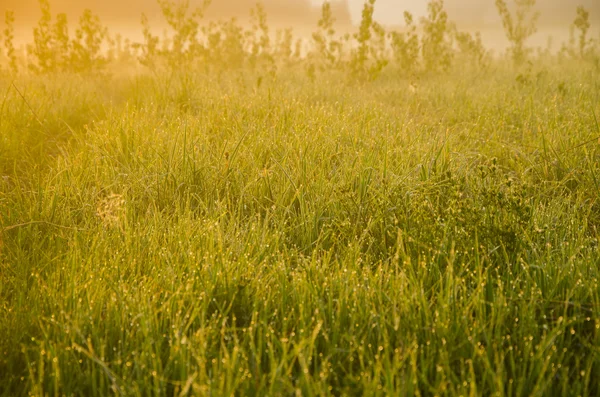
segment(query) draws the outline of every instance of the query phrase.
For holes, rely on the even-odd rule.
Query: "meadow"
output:
[[[260,5],[253,11],[254,25],[247,29],[233,22],[207,23],[180,3],[162,0],[161,7],[173,30],[170,40],[155,37],[146,19],[143,43],[127,43],[110,36],[90,11],[83,16],[74,35],[68,35],[66,19],[46,9],[25,57],[11,44],[11,13],[6,13],[0,80],[0,396],[50,396],[289,396],[599,395],[600,383],[600,45],[582,8],[577,11],[573,39],[559,51],[527,48],[526,39],[535,32],[534,1],[517,0],[523,19],[498,3],[512,46],[502,54],[488,52],[476,35],[458,32],[446,19],[442,1],[433,1],[423,21],[405,14],[406,30],[391,33],[372,20],[374,1],[368,2],[356,35],[339,35],[327,4],[309,42],[296,41],[290,31],[272,32]]]

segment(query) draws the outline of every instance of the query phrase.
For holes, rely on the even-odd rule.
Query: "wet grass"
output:
[[[0,80],[0,391],[4,395],[454,395],[597,395],[600,391],[600,303],[598,239],[600,203],[599,95],[596,72],[584,66],[555,65],[525,79],[500,67],[483,73],[422,77],[414,93],[409,82],[389,74],[368,85],[349,85],[334,75],[314,82],[295,74],[260,81],[249,75],[215,78],[194,74],[125,78],[101,81],[64,76]]]

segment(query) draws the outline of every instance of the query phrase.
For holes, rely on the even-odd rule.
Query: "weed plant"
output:
[[[419,68],[419,60],[420,48],[419,37],[417,31],[417,27],[414,22],[414,18],[412,14],[406,11],[404,12],[405,32],[399,32],[395,31],[390,33],[390,38],[394,61],[395,61],[401,71],[408,74],[413,73]]]
[[[515,64],[520,65],[526,61],[530,49],[525,46],[525,41],[537,32],[537,22],[539,18],[539,13],[534,10],[536,0],[514,0],[514,11],[513,13],[505,0],[496,0],[495,3],[503,25],[507,38],[511,44],[510,51],[511,56]]]
[[[7,10],[5,13],[5,19],[4,40],[4,47],[6,50],[6,56],[8,60],[8,69],[12,74],[16,74],[18,72],[18,68],[16,52],[14,44],[14,20],[15,22],[14,12]]]
[[[372,21],[373,1],[365,4],[365,18],[356,35],[338,35],[326,5],[310,46],[286,31],[274,36],[261,6],[254,10],[254,27],[244,28],[234,20],[209,23],[183,3],[160,1],[172,32],[166,39],[156,37],[144,16],[142,43],[127,43],[109,34],[92,12],[85,13],[71,38],[65,16],[52,15],[48,2],[41,1],[43,12],[26,60],[17,57],[11,32],[3,37],[6,73],[0,76],[0,396],[214,395],[571,395],[594,396],[600,394],[600,256],[598,250],[600,219],[600,69],[590,55],[542,59],[521,47],[522,64],[507,63],[487,53],[475,35],[460,34],[446,18],[440,1],[432,3],[424,31],[405,13],[406,31],[393,33]],[[585,54],[598,54],[598,43],[590,39],[583,33]]]

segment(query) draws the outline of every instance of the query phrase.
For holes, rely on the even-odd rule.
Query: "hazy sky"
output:
[[[403,15],[404,11],[408,11],[418,17],[425,16],[429,0],[377,0],[375,8],[375,16],[378,21],[383,23],[392,25],[403,24]],[[496,19],[496,13],[494,0],[445,0],[445,8],[453,17],[465,17],[475,10],[487,18]],[[365,0],[348,0],[354,22],[357,23],[360,19],[362,9]],[[569,0],[538,0],[538,4],[554,1],[571,1]],[[323,0],[310,0],[310,2],[316,5],[322,4]],[[600,0],[577,0],[580,2],[592,2]],[[513,0],[508,0],[509,3]]]
[[[600,20],[600,0],[537,0],[536,7],[541,10],[544,17],[552,14],[559,19],[565,18],[569,23],[574,19],[576,6],[581,5],[585,6],[591,13],[590,17],[594,25]],[[377,0],[375,10],[377,20],[387,24],[395,24],[402,23],[403,19],[402,15],[405,10],[410,12],[417,16],[423,16],[426,12],[428,0]],[[445,7],[454,18],[458,18],[467,16],[475,9],[488,21],[497,21],[497,15],[494,0],[445,0]],[[359,21],[364,0],[349,0],[352,15],[355,22]],[[310,0],[315,5],[322,4],[323,0]],[[512,0],[508,0],[507,3],[512,3]]]
[[[396,24],[402,22],[403,18],[403,11],[407,10],[416,15],[423,15],[426,8],[427,0],[376,0],[376,19],[384,23]],[[95,7],[91,6],[92,10],[97,9],[103,9],[102,4],[114,4],[116,14],[123,12],[118,10],[123,10],[133,8],[132,4],[156,4],[156,0],[137,0],[133,1],[121,0],[82,0],[78,2],[77,0],[49,0],[53,10],[57,10],[64,11],[64,4],[82,4],[78,8],[87,7],[94,3],[99,4]],[[37,0],[0,0],[0,12],[4,13],[4,9],[16,9],[18,17],[27,12],[27,10],[37,16],[38,12]],[[354,23],[360,21],[361,11],[365,0],[347,0],[349,4]],[[318,7],[325,0],[295,0],[299,3],[308,2]],[[487,1],[494,1],[492,0],[465,0],[470,2]],[[220,0],[212,0],[214,6],[219,5]],[[192,0],[192,3],[200,3],[202,0]],[[244,3],[254,3],[253,1],[245,0]],[[268,0],[272,3],[278,0]],[[254,0],[257,2],[264,0]],[[334,2],[337,0],[329,0]]]
[[[154,16],[156,20],[163,20],[155,0],[50,0],[54,12],[68,12],[70,21],[76,21],[84,8],[90,8],[99,15],[105,24],[139,28],[139,15],[146,11],[150,18]],[[270,23],[288,12],[284,18],[297,17],[293,23],[303,21],[313,27],[319,14],[318,7],[324,0],[212,0],[211,9],[221,17],[229,17],[234,15],[224,15],[231,11],[243,16],[249,13],[249,8],[257,2],[264,2],[270,12]],[[443,0],[450,17],[462,29],[474,29],[479,30],[502,29],[493,0]],[[600,25],[600,0],[537,0],[537,8],[541,13],[540,26],[560,27],[567,31],[574,18],[577,5],[582,5],[592,12],[590,16],[594,32]],[[377,20],[386,25],[403,25],[403,11],[409,11],[418,18],[426,13],[428,0],[376,0],[375,12]],[[38,0],[0,0],[0,19],[6,9],[11,9],[15,11],[18,26],[20,21],[25,25],[35,23],[39,17]],[[364,0],[347,0],[354,23],[359,23]],[[199,5],[203,0],[190,0],[192,4]],[[290,22],[283,19],[278,20],[284,24]],[[506,0],[510,5],[515,0]],[[309,3],[315,6],[311,11]],[[279,12],[279,17],[275,12]]]
[[[423,15],[426,9],[427,0],[377,0],[376,5],[376,17],[380,22],[392,24],[396,24],[402,21],[402,13],[406,10],[416,15]],[[352,16],[355,21],[359,21],[364,1],[365,0],[349,0]],[[314,4],[321,4],[324,0],[310,0]]]

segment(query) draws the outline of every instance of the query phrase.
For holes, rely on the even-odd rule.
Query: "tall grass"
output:
[[[263,47],[220,74],[209,68],[174,68],[165,53],[151,53],[155,72],[124,76],[68,70],[0,77],[0,395],[554,395],[597,395],[600,391],[600,302],[598,240],[600,181],[600,107],[597,64],[581,58],[551,62],[536,60],[521,68],[495,58],[485,67],[444,67],[442,71],[419,71],[421,60],[407,61],[413,69],[406,75],[393,62],[369,74],[384,50],[365,33],[363,54],[378,54],[357,66],[341,53],[347,44],[328,33],[330,19],[323,19],[320,53],[282,60],[263,48],[277,48],[256,30]],[[266,17],[257,8],[257,24],[264,31]],[[357,71],[364,76],[358,83],[348,77]]]

